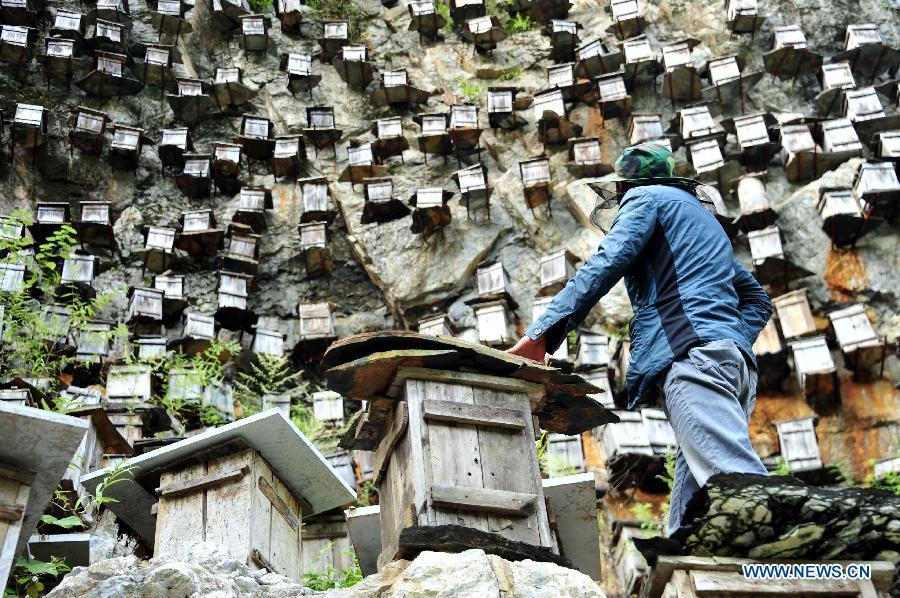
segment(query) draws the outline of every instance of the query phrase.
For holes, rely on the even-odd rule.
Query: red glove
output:
[[[532,340],[529,336],[525,335],[511,348],[506,351],[511,354],[530,359],[542,363],[546,363],[546,342],[543,335],[536,340]]]

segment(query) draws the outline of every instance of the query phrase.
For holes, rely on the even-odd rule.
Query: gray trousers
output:
[[[678,443],[674,481],[671,496],[668,528],[670,535],[680,527],[688,501],[712,475],[720,473],[746,473],[767,474],[767,470],[750,444],[748,422],[756,400],[757,372],[749,364],[732,340],[717,340],[691,349],[686,357],[673,362],[661,386],[665,397],[665,411],[674,431]]]

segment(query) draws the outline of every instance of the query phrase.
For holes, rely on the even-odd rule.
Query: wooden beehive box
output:
[[[511,287],[508,275],[501,262],[488,262],[479,265],[476,271],[476,280],[479,297],[486,299],[496,298],[508,296]]]
[[[306,157],[302,136],[298,135],[291,135],[289,136],[280,136],[275,138],[275,145],[271,165],[271,170],[276,177],[296,176],[299,172],[301,163]]]
[[[563,465],[574,468],[578,472],[585,472],[584,455],[581,436],[577,435],[572,436],[554,433],[548,433],[547,438],[547,454],[560,461]]]
[[[861,154],[863,148],[852,122],[846,118],[833,119],[819,124],[822,140],[821,144],[824,151],[843,154],[848,158],[852,156]]]
[[[129,306],[126,320],[135,334],[159,334],[163,316],[164,291],[155,288],[139,287],[132,287],[129,292]]]
[[[576,270],[575,266],[577,259],[574,254],[566,249],[560,249],[541,257],[540,264],[540,292],[544,295],[554,295],[564,287],[570,278],[575,276]]]
[[[806,294],[806,289],[800,289],[777,297],[772,300],[780,322],[782,334],[786,340],[796,339],[816,333],[816,326]]]
[[[321,80],[321,75],[311,73],[312,58],[309,54],[291,53],[281,55],[281,67],[287,74],[287,85],[292,94],[302,91],[308,91],[311,98],[312,89],[316,87]]]
[[[327,179],[323,177],[311,177],[313,178],[298,179],[297,183],[300,187],[302,202],[302,212],[300,222],[324,221],[330,223],[335,219],[335,210],[330,198],[330,192]]]
[[[789,344],[793,357],[793,366],[798,384],[808,399],[814,401],[821,399],[828,400],[834,398],[837,388],[836,369],[824,335],[810,338],[791,342]]]
[[[761,176],[747,175],[740,178],[737,185],[737,193],[740,209],[738,224],[744,231],[757,230],[770,225],[777,219],[777,215],[771,207],[766,194],[765,182]]]
[[[218,271],[217,276],[218,281],[217,290],[217,310],[215,314],[216,321],[224,328],[231,330],[248,330],[255,324],[257,317],[253,310],[248,304],[248,299],[253,280],[252,276],[246,274],[223,271]]]
[[[315,419],[328,425],[334,427],[339,427],[343,425],[344,419],[344,403],[343,398],[340,394],[330,391],[321,391],[312,394],[313,404],[313,411]]]
[[[654,83],[656,78],[660,71],[661,67],[647,37],[642,35],[622,42],[622,46],[624,58],[624,68],[626,81],[629,85]]]
[[[409,551],[439,546],[442,533],[457,538],[463,545],[475,538],[502,545],[515,541],[514,551],[532,550],[546,561],[558,550],[549,527],[534,444],[535,432],[532,426],[530,395],[532,385],[493,376],[413,369],[399,378],[394,386],[398,401],[390,417],[386,435],[375,454],[374,468],[381,509],[381,554],[378,561],[381,567]]]
[[[597,387],[601,391],[589,395],[592,399],[599,402],[608,410],[613,410],[616,408],[610,383],[610,373],[608,367],[602,367],[583,371],[579,374],[587,381]]]
[[[369,60],[368,49],[366,45],[346,45],[341,48],[340,54],[332,62],[341,78],[352,88],[363,90],[374,79],[374,69],[372,64]]]
[[[137,484],[118,484],[109,494],[119,501],[113,509],[147,544],[153,544],[155,557],[184,558],[198,541],[214,542],[233,557],[256,569],[263,568],[299,580],[301,573],[301,518],[345,505],[355,499],[352,491],[332,473],[324,459],[289,421],[277,410],[272,409],[143,454],[129,461]],[[109,469],[86,475],[82,481],[90,491],[108,476]],[[155,519],[150,511],[157,502]]]
[[[588,369],[605,368],[609,366],[610,359],[609,350],[609,336],[588,331],[580,331],[578,337],[576,352],[577,356],[575,364],[576,368],[581,369]]]
[[[193,144],[188,127],[177,127],[179,128],[163,129],[161,140],[158,146],[158,153],[163,166],[168,167],[183,169],[184,165],[184,155],[193,151]]]
[[[643,15],[639,5],[638,0],[611,0],[609,9],[614,23],[609,28],[621,39],[627,39],[642,31],[645,24]]]
[[[509,315],[506,301],[490,301],[473,306],[477,322],[479,341],[484,344],[490,346],[502,346],[509,345],[513,339],[510,329]]]
[[[633,114],[629,123],[628,133],[630,142],[633,146],[645,141],[655,140],[664,136],[661,114],[636,113]]]
[[[847,367],[857,369],[867,368],[885,359],[887,350],[884,342],[877,334],[862,304],[854,304],[828,313],[834,335],[843,354]]]
[[[447,21],[443,16],[437,13],[433,0],[411,0],[408,5],[408,11],[411,19],[410,30],[417,31],[422,36],[433,40],[437,36],[437,32],[445,26]]]
[[[866,161],[861,166],[854,183],[854,194],[859,198],[864,209],[870,211],[872,215],[885,217],[891,220],[900,210],[900,182],[893,164],[889,162],[874,162]]]
[[[267,52],[269,45],[269,36],[268,31],[269,21],[268,17],[261,15],[246,15],[240,17],[241,33],[241,45],[246,52]]]
[[[318,40],[326,60],[330,60],[338,54],[343,46],[349,44],[349,21],[327,21],[323,23],[323,37]]]
[[[427,317],[418,320],[418,333],[433,336],[453,336],[453,332],[450,323],[449,317],[445,314],[439,314]]]
[[[781,457],[786,461],[791,473],[797,473],[822,469],[824,465],[820,453],[815,430],[816,416],[805,417],[775,422],[780,448]]]
[[[490,200],[493,190],[488,184],[485,167],[480,163],[458,171],[452,175],[459,188],[461,196],[460,203],[467,208],[467,212],[470,216],[475,211],[481,209],[486,210],[490,218]]]
[[[778,227],[773,225],[760,230],[750,231],[747,235],[752,259],[755,267],[762,266],[768,259],[775,258],[785,258]]]
[[[852,245],[857,240],[881,224],[882,219],[863,213],[860,201],[850,188],[821,187],[817,207],[819,214],[822,219],[822,230],[831,238],[833,243],[839,246]]]
[[[519,162],[519,168],[523,186],[523,193],[526,205],[533,211],[534,207],[549,201],[552,192],[550,187],[551,183],[550,163],[548,158],[543,157]]]
[[[621,411],[617,412],[620,422],[603,426],[600,430],[600,439],[602,444],[604,457],[607,464],[622,457],[643,455],[652,456],[654,452],[640,412],[630,411]]]
[[[325,574],[331,570],[336,575],[341,576],[345,570],[351,569],[354,564],[354,556],[346,523],[342,515],[326,514],[309,519],[303,522],[303,532],[301,556],[301,572]]]
[[[684,108],[678,112],[677,118],[677,122],[680,134],[683,139],[689,139],[695,137],[701,137],[714,134],[725,134],[713,118],[707,105],[696,106]]]
[[[335,337],[332,312],[328,303],[301,303],[297,305],[300,325],[300,340],[330,339]]]
[[[874,139],[876,147],[875,156],[881,160],[900,161],[900,129],[891,131],[881,131],[875,134]]]
[[[251,346],[251,352],[257,355],[265,354],[274,357],[282,357],[284,354],[284,346],[286,335],[280,331],[261,328],[258,327],[254,329],[253,340]]]
[[[330,247],[328,243],[329,239],[328,231],[326,222],[308,222],[297,225],[300,238],[300,249],[303,256],[308,279],[322,276],[329,276],[333,269],[333,261]]]
[[[761,27],[766,18],[760,15],[757,0],[726,0],[726,20],[730,30],[735,34],[748,33],[754,34]]]

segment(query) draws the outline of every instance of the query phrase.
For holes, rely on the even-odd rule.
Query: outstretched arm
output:
[[[733,260],[733,285],[737,292],[739,300],[739,309],[747,328],[750,344],[754,342],[770,318],[773,310],[773,305],[768,295],[756,280],[737,260]]]
[[[653,233],[656,225],[656,206],[651,194],[639,188],[630,191],[618,213],[608,234],[598,249],[555,297],[543,315],[533,322],[520,342],[509,352],[534,359],[534,355],[541,351],[554,352],[569,331],[573,330],[582,322],[593,307],[622,277],[646,245]],[[542,340],[544,347],[538,346]],[[542,353],[538,359],[544,358]]]

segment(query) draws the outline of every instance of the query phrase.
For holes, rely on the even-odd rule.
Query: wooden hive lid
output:
[[[436,337],[407,331],[382,331],[361,334],[342,339],[332,344],[323,358],[327,384],[330,389],[355,399],[390,396],[392,387],[410,373],[409,368],[418,368],[421,373],[427,370],[442,370],[451,379],[455,373],[465,371],[467,378],[480,379],[489,384],[487,378],[509,378],[509,384],[532,396],[532,407],[544,429],[565,434],[575,434],[605,423],[616,422],[617,418],[590,395],[603,391],[578,376],[494,349],[450,337]]]

